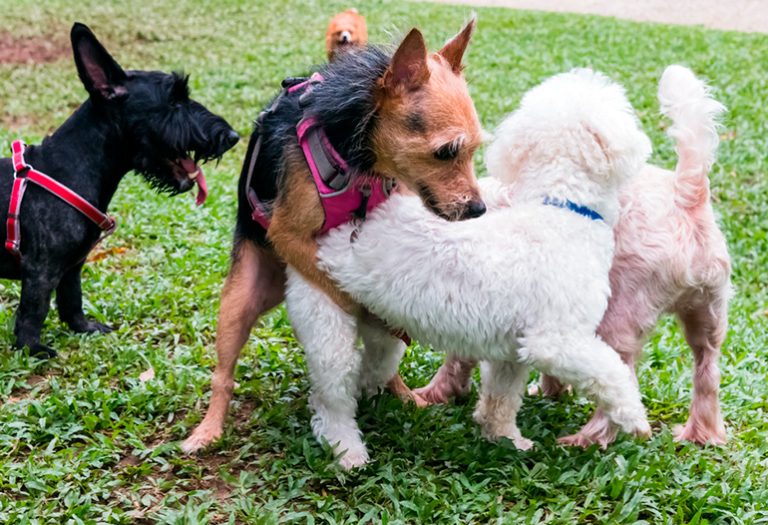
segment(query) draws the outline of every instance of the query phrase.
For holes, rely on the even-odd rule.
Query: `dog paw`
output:
[[[58,355],[56,351],[52,348],[42,344],[37,343],[23,347],[17,347],[17,350],[21,350],[24,348],[28,348],[29,355],[36,358],[41,359],[49,359],[54,358]]]
[[[428,406],[436,404],[448,404],[453,396],[453,392],[431,385],[427,385],[427,386],[413,390],[413,394],[419,397],[424,402],[424,406]]]
[[[614,431],[609,433],[600,435],[594,435],[589,433],[581,432],[567,436],[562,437],[557,439],[557,442],[562,445],[579,447],[585,449],[595,444],[596,444],[602,449],[606,449],[608,445],[614,441],[616,433]]]
[[[199,425],[193,432],[181,445],[181,450],[186,454],[190,455],[200,451],[221,437],[223,429],[210,426]]]
[[[345,470],[351,470],[363,466],[368,463],[370,458],[367,451],[364,446],[362,448],[358,447],[351,447],[342,454],[338,459],[339,465]]]
[[[513,442],[518,450],[523,450],[523,451],[532,449],[534,446],[534,442],[528,439],[521,436],[515,438],[511,438]]]
[[[678,425],[673,429],[674,439],[676,442],[687,441],[702,445],[708,444],[717,445],[722,445],[726,444],[727,440],[724,424],[720,423],[717,428],[708,428],[703,425],[696,424],[696,422],[689,421],[683,426]]]
[[[69,328],[76,333],[99,333],[104,334],[112,332],[113,328],[105,324],[89,320],[84,320],[80,322],[72,322],[68,323]]]

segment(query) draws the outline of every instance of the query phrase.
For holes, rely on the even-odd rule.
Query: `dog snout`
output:
[[[216,149],[216,155],[217,157],[222,155],[233,147],[237,144],[240,138],[239,134],[235,131],[231,129],[227,129],[219,133],[216,139],[217,148]]]
[[[344,44],[349,43],[351,40],[351,34],[347,31],[343,31],[340,36],[340,42]]]
[[[476,218],[482,216],[486,212],[487,208],[485,204],[482,200],[473,200],[467,205],[463,214],[462,219],[469,219]]]
[[[230,130],[227,134],[226,132],[223,142],[227,149],[230,149],[235,146],[238,142],[240,138],[239,134],[235,130]]]

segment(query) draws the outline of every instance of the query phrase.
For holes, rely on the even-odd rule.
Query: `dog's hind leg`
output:
[[[720,351],[727,329],[727,301],[718,299],[687,309],[681,309],[678,314],[683,324],[686,338],[694,354],[693,398],[687,423],[683,426],[675,429],[675,439],[690,441],[701,444],[724,444],[727,439],[723,420],[721,415],[718,396],[720,377],[718,362]]]
[[[481,369],[481,389],[480,396],[473,415],[476,422],[482,426],[484,436],[492,441],[504,437],[509,438],[519,450],[527,450],[533,446],[533,442],[523,437],[517,425],[516,419],[518,411],[522,405],[522,399],[528,376],[528,369],[525,364],[505,361],[482,361],[480,365]]]
[[[637,383],[635,364],[641,353],[646,334],[652,325],[653,315],[639,316],[647,319],[646,326],[639,326],[635,323],[635,319],[629,319],[621,314],[627,310],[613,307],[617,304],[628,304],[622,295],[618,295],[619,301],[609,303],[609,307],[598,329],[598,334],[610,347],[614,349],[629,368],[632,373],[633,382]],[[557,440],[562,444],[586,448],[597,443],[601,448],[605,448],[616,439],[617,429],[612,423],[602,408],[598,408],[588,422],[575,434],[563,437]],[[636,303],[635,308],[628,310],[637,314],[642,311],[650,311],[641,303]],[[550,378],[558,384],[563,385],[555,378]]]
[[[40,335],[42,327],[49,310],[52,292],[57,283],[57,279],[45,272],[44,268],[23,268],[22,286],[20,299],[14,331],[16,338],[16,348],[28,347],[31,355],[50,358],[56,356],[56,351],[49,347],[40,343]]]
[[[405,345],[401,339],[392,335],[390,330],[378,319],[366,319],[359,321],[359,333],[364,343],[360,380],[360,389],[367,394],[374,394],[386,386],[391,392],[403,401],[412,401],[419,407],[428,406],[425,402],[407,387],[397,372],[405,350]]]
[[[233,252],[232,264],[222,292],[216,339],[217,364],[211,381],[212,395],[208,410],[203,420],[181,446],[183,452],[190,453],[200,450],[220,437],[234,389],[234,370],[242,348],[248,339],[251,329],[260,315],[277,305],[284,299],[285,269],[274,254],[246,239],[242,239],[236,242]]]
[[[83,312],[82,303],[81,272],[84,262],[72,268],[65,273],[56,289],[56,301],[60,318],[62,322],[66,323],[74,332],[81,333],[107,333],[112,330],[109,326],[87,319]]]
[[[650,427],[648,423],[633,370],[625,364],[614,350],[594,335],[577,336],[573,335],[540,335],[524,337],[524,346],[518,351],[525,362],[545,373],[557,377],[560,381],[573,385],[575,389],[597,400],[598,407],[602,409],[612,423],[617,425],[627,432],[642,437],[650,436]]]
[[[419,396],[426,404],[444,404],[449,402],[451,398],[467,397],[471,389],[471,378],[472,372],[478,361],[462,359],[450,353],[427,386],[413,390],[414,394]]]
[[[356,421],[357,397],[359,391],[362,354],[356,347],[358,331],[356,316],[349,315],[322,291],[303,279],[295,269],[289,267],[286,300],[286,304],[295,333],[304,347],[311,384],[309,403],[313,413],[311,420],[313,432],[319,441],[326,440],[339,454],[338,461],[343,468],[350,469],[367,463],[369,457]]]

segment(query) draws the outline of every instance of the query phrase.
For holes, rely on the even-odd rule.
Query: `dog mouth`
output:
[[[417,193],[427,209],[437,216],[448,221],[453,221],[457,219],[454,214],[447,213],[438,205],[438,201],[436,197],[429,187],[423,184],[419,184]]]
[[[196,205],[201,206],[205,201],[208,194],[208,190],[207,183],[202,169],[192,157],[186,156],[175,160],[172,164],[174,176],[179,184],[181,191],[187,191],[194,185],[198,185],[198,190],[196,198]]]

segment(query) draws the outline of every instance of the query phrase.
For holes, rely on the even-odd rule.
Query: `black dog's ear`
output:
[[[107,101],[115,100],[127,96],[126,79],[126,74],[117,62],[110,55],[86,25],[76,22],[71,29],[71,40],[75,61],[80,79],[91,96]]]

